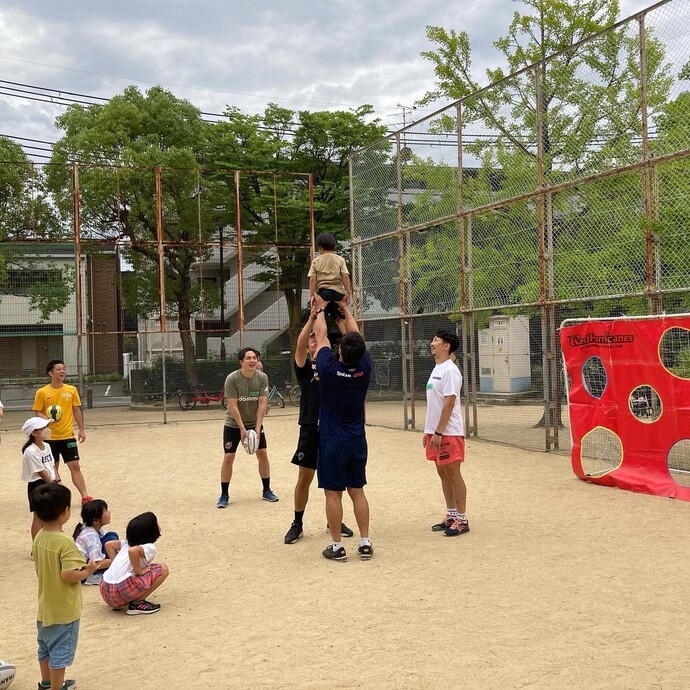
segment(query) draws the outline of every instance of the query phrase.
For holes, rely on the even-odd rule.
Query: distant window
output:
[[[61,280],[61,274],[59,270],[43,269],[33,269],[29,270],[21,269],[7,269],[5,279],[6,280],[0,281],[0,293],[4,294],[19,295],[28,295],[31,288],[40,285],[46,285],[57,282]]]

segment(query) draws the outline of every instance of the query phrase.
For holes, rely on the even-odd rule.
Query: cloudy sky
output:
[[[262,112],[269,101],[298,110],[346,109],[370,102],[383,122],[393,129],[403,124],[401,106],[410,106],[433,86],[432,64],[420,57],[420,52],[431,47],[424,32],[427,24],[467,31],[472,42],[475,77],[483,83],[484,68],[502,64],[491,42],[503,34],[519,4],[508,0],[259,0],[251,3],[244,0],[155,0],[120,0],[114,2],[63,0],[0,1],[0,134],[25,138],[24,145],[46,146],[28,139],[54,141],[60,136],[53,123],[65,106],[41,102],[36,87],[109,98],[132,83],[144,89],[158,83],[210,113],[221,113],[229,103],[248,113]],[[621,0],[621,18],[650,5],[651,0]],[[432,110],[405,112],[408,123]],[[32,156],[49,155],[38,148],[25,150]]]

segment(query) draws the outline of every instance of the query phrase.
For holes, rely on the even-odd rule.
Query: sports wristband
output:
[[[434,435],[442,436],[442,433],[441,433],[437,431],[436,432],[435,430]]]

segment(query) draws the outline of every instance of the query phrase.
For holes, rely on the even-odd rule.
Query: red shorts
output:
[[[125,606],[130,602],[140,600],[144,594],[162,574],[162,568],[161,564],[151,564],[149,571],[142,575],[133,575],[129,577],[121,582],[115,584],[107,583],[102,579],[99,587],[101,595],[107,605],[113,608],[120,608]]]
[[[424,446],[427,460],[435,462],[438,465],[446,465],[456,461],[463,462],[465,458],[465,441],[463,436],[442,436],[440,447],[432,447],[430,442],[433,434],[425,434],[424,439]]]

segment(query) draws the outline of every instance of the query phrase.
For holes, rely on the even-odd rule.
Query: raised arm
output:
[[[296,365],[301,368],[305,365],[308,354],[309,335],[314,328],[316,307],[312,307],[308,319],[298,337],[295,350],[294,360]]]
[[[316,352],[317,352],[324,347],[330,348],[330,342],[328,339],[328,332],[324,310],[327,304],[319,295],[315,295],[314,302],[314,306],[313,310],[315,314],[314,325],[313,329],[315,333],[317,343],[316,348]]]
[[[351,312],[348,304],[343,301],[343,302],[338,303],[339,308],[345,317],[344,321],[345,325],[345,332],[360,332],[359,327]]]

